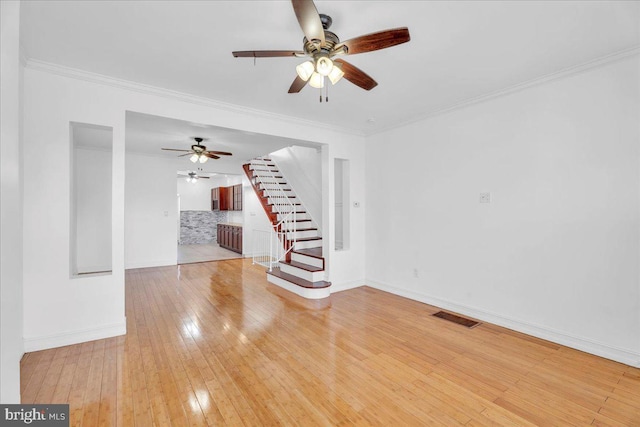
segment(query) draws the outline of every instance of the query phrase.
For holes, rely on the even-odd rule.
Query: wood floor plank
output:
[[[126,271],[125,303],[128,334],[124,336],[26,354],[21,363],[23,403],[70,403],[70,426],[253,426],[262,425],[339,426],[440,425],[493,426],[572,425],[625,426],[640,425],[640,370],[486,323],[470,329],[430,316],[440,309],[367,287],[336,293],[323,302],[310,302],[267,283],[264,270],[243,259],[133,270]]]

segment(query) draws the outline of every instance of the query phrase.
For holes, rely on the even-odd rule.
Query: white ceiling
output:
[[[402,26],[409,27],[412,40],[408,43],[380,51],[350,56],[346,59],[375,78],[380,85],[368,93],[344,80],[329,89],[330,103],[318,103],[318,90],[307,87],[299,94],[287,94],[288,89],[295,76],[295,66],[302,61],[296,58],[273,58],[261,59],[233,58],[232,50],[301,49],[303,36],[289,1],[22,1],[22,43],[26,57],[132,81],[170,89],[242,106],[315,121],[367,134],[424,116],[454,105],[619,52],[637,48],[640,44],[640,2],[592,1],[393,1],[316,1],[318,10],[333,17],[332,30],[343,40],[375,31]]]

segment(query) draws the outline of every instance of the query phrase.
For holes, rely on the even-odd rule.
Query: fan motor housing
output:
[[[303,38],[303,42],[304,46],[303,49],[306,54],[313,56],[315,53],[324,52],[330,53],[334,48],[340,41],[339,37],[334,33],[325,29],[324,33],[325,37],[325,45],[326,46],[322,47],[318,44],[308,41],[306,37]]]

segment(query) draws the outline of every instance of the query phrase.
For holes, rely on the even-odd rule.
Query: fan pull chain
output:
[[[328,97],[328,89],[329,85],[327,83],[325,93],[325,101],[328,102],[329,102]]]
[[[319,98],[319,102],[322,103],[322,88],[320,87],[319,89],[320,93]]]

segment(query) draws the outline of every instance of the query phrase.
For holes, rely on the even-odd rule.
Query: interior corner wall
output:
[[[126,154],[125,188],[125,269],[150,267],[177,264],[178,226],[179,218],[177,192],[176,168],[174,159],[130,153]]]
[[[22,219],[22,180],[21,107],[22,67],[20,63],[19,29],[20,21],[20,1],[1,1],[0,6],[0,94],[0,190],[0,369],[0,404],[20,404],[20,360],[24,352],[23,340],[22,245],[23,224]]]
[[[437,116],[370,137],[366,149],[367,183],[367,284],[625,363],[640,366],[640,163],[640,126],[639,57],[634,56]],[[490,192],[491,203],[479,203],[480,192]]]

